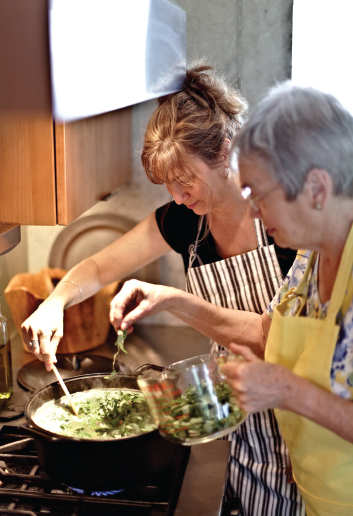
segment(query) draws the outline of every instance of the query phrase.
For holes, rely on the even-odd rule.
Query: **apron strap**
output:
[[[261,219],[253,219],[254,227],[257,240],[258,248],[265,247],[269,247],[266,230],[265,229],[263,223]]]
[[[344,248],[333,289],[326,317],[332,324],[336,324],[337,316],[341,310],[343,316],[348,309],[351,303],[353,295],[352,264],[353,266],[353,224],[352,226]],[[303,277],[297,287],[293,287],[286,293],[281,302],[277,307],[279,312],[284,315],[288,307],[289,301],[297,300],[297,306],[295,316],[300,316],[306,304],[307,294],[309,279],[317,254],[316,252],[311,252]],[[304,251],[298,251],[298,254],[302,254]]]
[[[317,252],[311,252],[304,274],[302,278],[297,287],[292,287],[283,297],[282,301],[277,305],[277,309],[283,317],[287,310],[289,303],[296,299],[297,306],[295,312],[295,317],[299,317],[306,305],[308,285],[309,285],[309,275],[310,277],[317,256]],[[299,255],[303,255],[306,251],[298,250],[297,256]]]
[[[197,257],[198,260],[200,265],[204,265],[203,264],[201,260],[197,254],[197,249],[200,235],[203,224],[204,219],[204,215],[203,215],[199,217],[198,227],[198,231],[196,239],[194,243],[190,245],[188,250],[189,252],[189,260],[188,269],[191,269],[194,261]]]
[[[340,309],[342,308],[344,313],[346,312],[350,304],[352,297],[353,289],[352,280],[351,282],[353,259],[353,225],[352,225],[346,242],[344,248],[339,267],[332,293],[327,315],[327,319],[335,322]]]
[[[315,261],[317,257],[317,252],[311,252],[308,261],[304,274],[301,280],[295,290],[296,290],[297,295],[301,296],[306,294],[308,287],[308,283],[309,277],[311,274]],[[298,253],[296,254],[302,255],[306,252],[304,251],[298,251]]]

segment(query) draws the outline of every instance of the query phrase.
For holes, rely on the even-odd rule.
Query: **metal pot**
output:
[[[28,423],[20,426],[21,432],[34,438],[35,443],[41,467],[53,478],[69,486],[87,490],[110,490],[122,488],[132,485],[145,484],[151,482],[169,466],[179,446],[162,438],[157,429],[140,435],[118,439],[96,440],[90,440],[64,436],[48,431],[36,425],[33,418],[37,410],[45,403],[54,399],[60,399],[64,394],[58,382],[54,382],[38,391],[29,399],[25,407],[24,413]],[[105,379],[106,373],[91,374],[79,376],[65,380],[65,384],[71,394],[96,388],[122,388],[139,389],[137,382],[138,375],[148,369],[163,370],[162,367],[146,364],[128,375],[118,374],[114,378]]]

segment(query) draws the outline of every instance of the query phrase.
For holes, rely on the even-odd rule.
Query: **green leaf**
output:
[[[116,376],[117,374],[116,370],[114,369],[110,375],[108,376],[104,376],[104,379],[110,379]]]
[[[118,348],[118,352],[117,352],[118,354],[120,350],[124,352],[125,353],[129,353],[125,350],[124,346],[124,342],[127,336],[127,330],[122,331],[122,330],[119,329],[117,332],[117,339],[115,343],[115,344]]]
[[[118,347],[118,351],[114,354],[113,361],[113,370],[110,376],[106,376],[103,378],[108,379],[110,379],[114,377],[117,373],[115,369],[115,363],[117,356],[118,355],[120,351],[122,351],[127,354],[128,354],[124,347],[124,342],[128,334],[128,331],[119,329],[117,332],[117,339],[114,345]]]

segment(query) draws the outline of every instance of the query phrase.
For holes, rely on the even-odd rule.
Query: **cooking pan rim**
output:
[[[146,436],[155,432],[159,433],[158,428],[135,435],[116,438],[100,439],[92,439],[66,436],[61,434],[58,434],[37,425],[33,419],[28,414],[29,405],[44,391],[55,385],[59,386],[59,381],[55,381],[34,392],[32,396],[27,401],[24,408],[24,415],[28,423],[27,424],[29,428],[33,428],[56,440],[64,440],[87,443],[88,442],[96,443],[113,442],[120,442],[125,440],[129,440]],[[84,378],[90,378],[106,376],[108,373],[101,373],[91,373],[84,375],[75,376],[64,380],[65,384]],[[137,378],[138,374],[133,372],[130,374],[117,373],[114,377],[133,378]]]

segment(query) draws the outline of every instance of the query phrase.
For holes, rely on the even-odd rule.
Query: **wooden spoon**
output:
[[[75,415],[78,416],[78,410],[72,399],[72,398],[62,378],[55,365],[53,363],[52,368],[53,372],[55,373],[56,377],[65,393],[70,403],[72,408]]]

